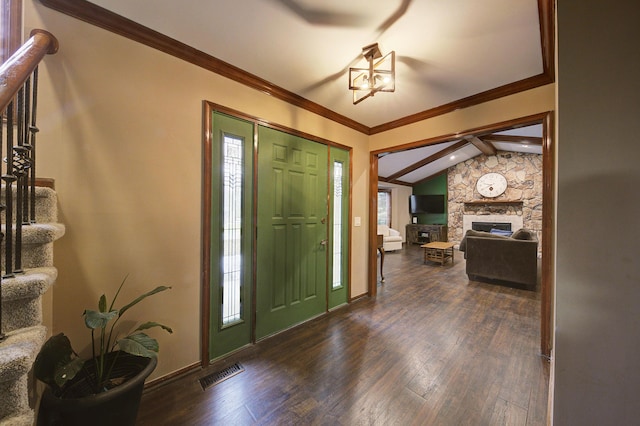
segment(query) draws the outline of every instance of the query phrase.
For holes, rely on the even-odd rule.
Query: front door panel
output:
[[[256,338],[262,338],[325,312],[327,308],[327,256],[328,252],[327,219],[327,193],[328,189],[327,160],[327,146],[276,130],[260,126],[258,132],[259,147],[258,162],[256,304]]]

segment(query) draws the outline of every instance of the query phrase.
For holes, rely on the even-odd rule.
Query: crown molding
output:
[[[192,47],[99,6],[85,0],[39,0],[44,6],[148,46],[274,97],[367,135],[373,135],[427,119],[551,83],[555,81],[554,58],[554,0],[538,0],[538,7],[541,32],[541,48],[543,56],[543,72],[538,75],[480,93],[443,105],[376,126],[369,127],[296,94],[286,90],[250,73]]]

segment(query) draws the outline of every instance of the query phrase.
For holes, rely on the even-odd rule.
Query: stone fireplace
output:
[[[467,230],[472,228],[472,222],[510,223],[512,232],[524,227],[534,231],[541,242],[542,218],[542,155],[499,151],[496,156],[480,155],[456,165],[448,169],[448,240],[458,245]],[[488,172],[496,172],[504,175],[508,183],[505,193],[495,198],[484,198],[476,191],[476,183],[479,177]]]

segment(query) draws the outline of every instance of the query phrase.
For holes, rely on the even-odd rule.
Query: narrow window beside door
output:
[[[343,196],[342,198],[343,190],[343,166],[341,162],[335,161],[334,164],[334,192],[333,215],[333,275],[332,286],[334,289],[342,286],[342,272],[341,268],[342,262],[342,228]]]
[[[229,326],[241,320],[242,300],[241,296],[242,276],[242,200],[243,178],[243,143],[241,139],[225,135],[223,145],[223,221],[222,225],[223,231],[222,288],[223,293],[222,302],[222,326]]]

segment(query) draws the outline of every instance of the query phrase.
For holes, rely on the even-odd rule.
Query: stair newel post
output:
[[[7,121],[6,155],[5,159],[6,165],[5,172],[2,177],[5,184],[5,201],[6,205],[5,216],[5,237],[4,241],[5,247],[5,272],[4,277],[14,277],[13,268],[13,234],[12,230],[13,216],[13,183],[16,179],[13,174],[13,131],[14,109],[13,100],[8,104],[6,117]]]

